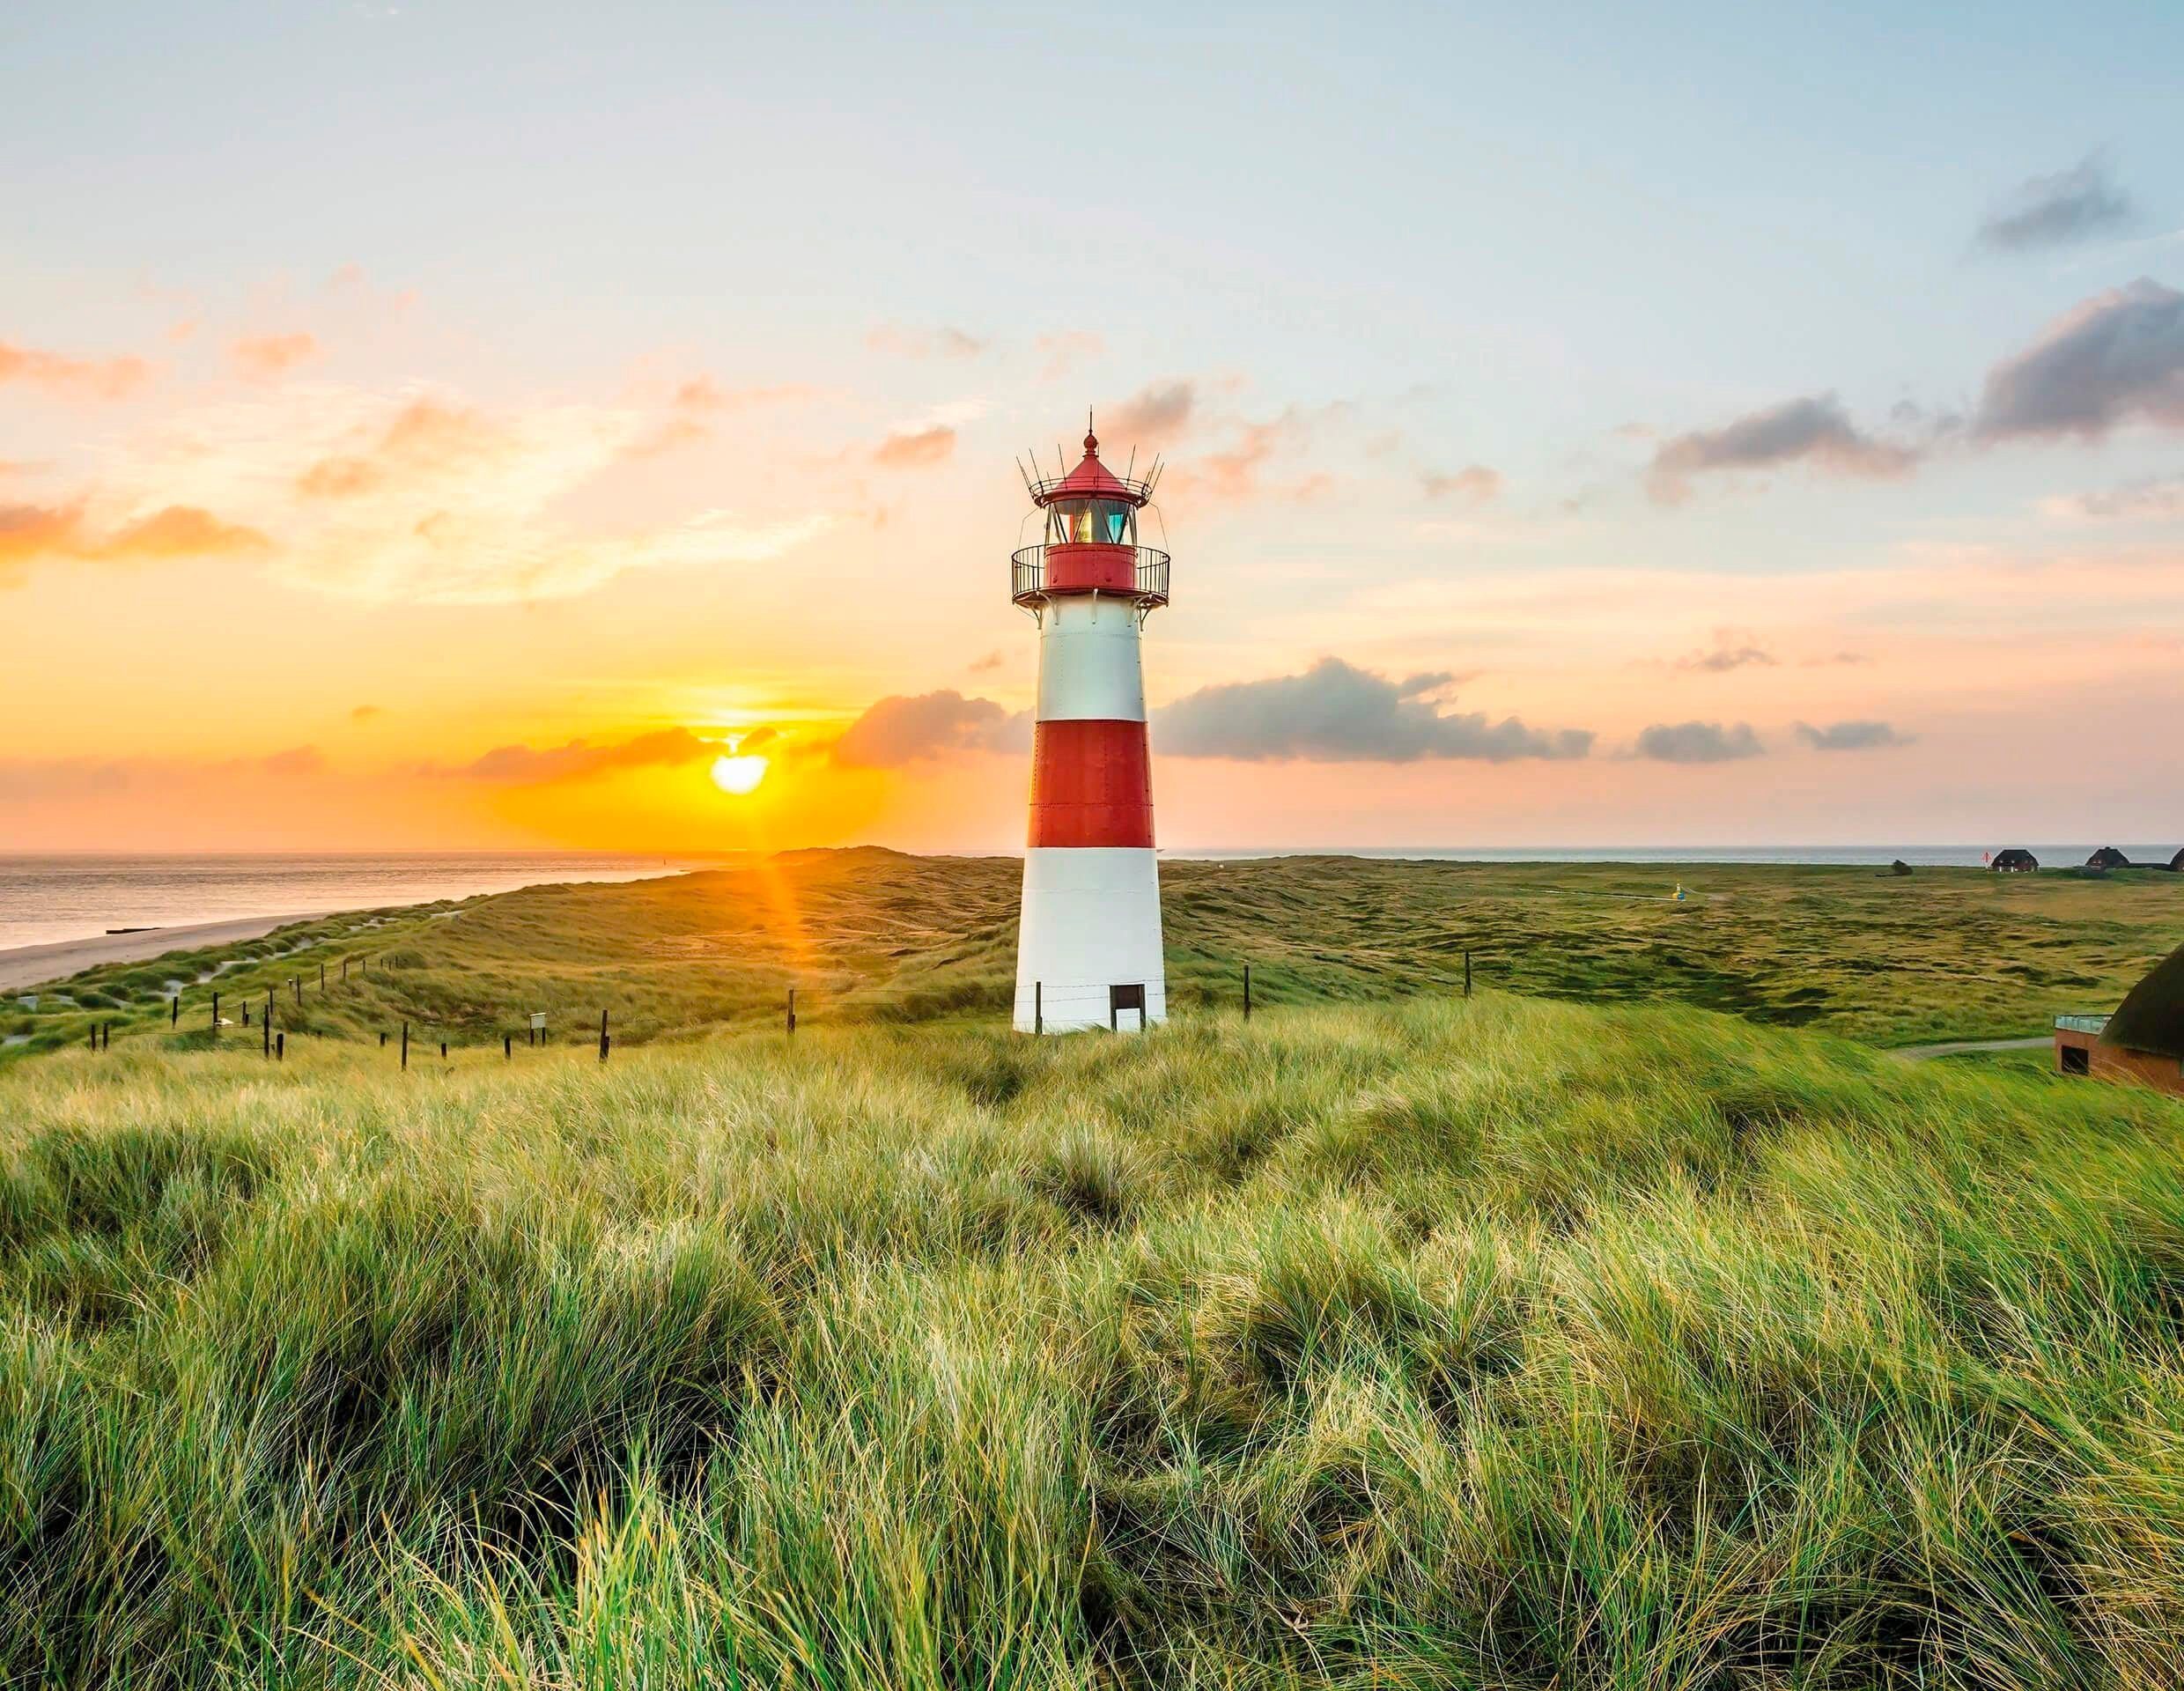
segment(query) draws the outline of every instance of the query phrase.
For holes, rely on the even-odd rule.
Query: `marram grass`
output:
[[[1139,1041],[870,1029],[396,1073],[375,1052],[299,1041],[287,1065],[138,1046],[40,1059],[0,1076],[0,1680],[10,1685],[910,1688],[1161,1687],[2174,1687],[2184,1652],[2184,1107],[2134,1090],[1959,1073],[1684,1009],[1586,1010],[1490,996],[1463,1003],[1205,1018]]]

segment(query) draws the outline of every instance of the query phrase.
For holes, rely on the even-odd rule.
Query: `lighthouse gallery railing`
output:
[[[1132,549],[1135,554],[1135,598],[1141,606],[1165,606],[1169,600],[1170,555],[1156,549],[1140,546]],[[1045,598],[1045,544],[1023,548],[1012,554],[1012,600],[1020,605],[1037,602]]]

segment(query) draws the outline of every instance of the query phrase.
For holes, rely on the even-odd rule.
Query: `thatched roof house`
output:
[[[2184,946],[2157,965],[2126,997],[2101,1032],[2101,1043],[2120,1048],[2184,1060]]]
[[[2019,848],[2009,848],[1996,854],[1992,861],[1991,868],[1999,873],[2018,873],[2035,871],[2040,868],[2038,860],[2028,851]]]
[[[2055,1063],[2057,1073],[2136,1082],[2184,1097],[2184,946],[2154,966],[2111,1015],[2058,1015],[2055,1024]]]
[[[2103,870],[2131,868],[2129,857],[2115,847],[2105,846],[2093,852],[2086,860],[2085,867]]]
[[[2180,849],[2169,862],[2168,867],[2171,872],[2184,873],[2184,849]]]

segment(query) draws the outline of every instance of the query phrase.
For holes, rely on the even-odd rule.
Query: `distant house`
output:
[[[2184,1097],[2184,947],[2180,947],[2142,979],[2111,1015],[2061,1015],[2055,1020],[2055,1066],[2058,1073],[2139,1082]]]
[[[2184,849],[2180,849],[2169,861],[2168,868],[2172,872],[2184,873]]]
[[[2030,852],[2021,848],[2009,848],[1996,854],[1993,860],[1991,867],[1997,873],[2020,873],[2037,871],[2040,866],[2038,860]]]
[[[2085,868],[2103,870],[2132,868],[2130,860],[2117,848],[2105,846],[2092,853],[2086,860]]]

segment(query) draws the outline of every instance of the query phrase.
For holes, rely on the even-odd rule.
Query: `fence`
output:
[[[1055,988],[1035,980],[1027,1002],[1019,993],[1011,1019],[1034,1032],[1104,1025],[1120,1030],[1140,1029],[1153,1019],[1167,1019],[1166,1001],[1147,1002],[1143,994],[1119,997],[1127,988]],[[262,1055],[270,1061],[284,1061],[288,1031],[317,1033],[317,1029],[280,1029],[275,1024],[284,985],[291,1008],[303,1008],[309,983],[304,973],[264,987],[262,1006],[255,986],[247,996],[212,988],[208,995],[209,1031],[215,1041],[230,1023],[220,1015],[224,997],[240,1009],[242,1027],[252,1026],[254,1009]],[[937,1007],[927,994],[905,994],[891,1003],[885,993],[852,987],[840,1000],[852,1012],[843,1021],[889,1021],[886,1011],[916,1005],[931,1012]],[[345,955],[338,959],[314,959],[317,993],[327,997],[355,976],[369,978],[371,956]],[[808,1009],[809,987],[789,985],[784,990],[779,1023],[784,1037],[793,1038]],[[396,1030],[378,1030],[378,1046],[384,1051],[399,1036],[395,1059],[402,1072],[410,1069],[412,1022],[403,1018]],[[1255,1009],[1253,964],[1243,963],[1236,978],[1234,1003],[1248,1023]],[[615,1042],[610,1008],[601,1008],[595,1040],[598,1060],[609,1061]],[[528,1012],[524,1018],[527,1049],[543,1047],[552,1039],[542,1013]],[[87,1038],[93,1051],[111,1050],[111,1021],[91,1023]],[[1474,988],[1473,950],[1465,949],[1461,993],[1468,1000]],[[182,1025],[185,992],[169,996],[169,1027],[179,1033]],[[514,1060],[513,1032],[505,1026],[498,1030],[505,1063]],[[437,1041],[442,1063],[450,1060],[450,1041],[443,1037]],[[1209,1001],[1202,983],[1195,983],[1201,1004]],[[799,991],[807,994],[807,1007],[800,1017]],[[338,973],[329,980],[328,964],[338,964]]]

